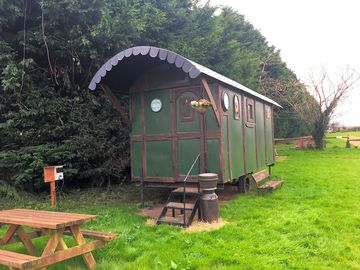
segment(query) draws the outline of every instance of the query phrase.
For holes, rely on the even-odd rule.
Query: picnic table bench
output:
[[[0,225],[9,225],[5,235],[0,240],[0,247],[13,243],[22,242],[29,253],[30,254],[23,254],[16,252],[0,249],[0,264],[7,266],[11,269],[39,269],[70,258],[82,255],[85,262],[89,269],[94,269],[96,265],[95,260],[91,252],[96,249],[104,246],[110,241],[118,236],[117,234],[79,229],[83,223],[96,219],[97,215],[91,215],[68,213],[45,211],[25,209],[0,210]],[[36,238],[49,235],[49,239],[42,252],[38,254],[38,251],[32,242],[32,239]],[[71,235],[75,241],[75,245],[70,247],[64,242],[63,235]],[[90,242],[84,239],[89,238]]]

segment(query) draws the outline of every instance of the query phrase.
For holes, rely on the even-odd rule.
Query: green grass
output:
[[[282,145],[277,147],[277,154],[288,157],[272,169],[272,173],[282,178],[285,182],[281,189],[263,196],[253,194],[236,196],[233,200],[220,208],[221,217],[230,223],[219,229],[209,232],[185,233],[179,228],[165,225],[157,226],[144,225],[146,218],[137,215],[138,208],[136,190],[128,187],[118,188],[107,193],[103,191],[74,193],[66,196],[60,210],[73,212],[99,214],[99,220],[87,224],[88,228],[119,233],[121,236],[106,247],[93,253],[100,269],[360,269],[360,149],[345,149],[345,142],[336,139],[330,141],[325,151],[289,149],[294,145]],[[16,203],[18,207],[47,208],[46,198],[28,198]],[[86,269],[80,257],[47,268],[51,269]],[[44,240],[40,239],[35,242],[37,246],[44,244]],[[12,250],[21,250],[21,245],[11,247]],[[8,202],[6,208],[14,207],[14,203]]]

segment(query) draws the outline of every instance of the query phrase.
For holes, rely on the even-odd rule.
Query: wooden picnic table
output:
[[[8,266],[11,269],[38,269],[74,257],[82,255],[87,266],[91,269],[95,268],[96,264],[92,251],[105,245],[111,240],[117,237],[116,234],[86,230],[81,230],[80,227],[83,223],[96,219],[97,215],[92,215],[69,213],[45,211],[25,209],[14,209],[10,210],[4,210],[0,211],[0,225],[9,225],[5,235],[0,240],[0,247],[17,242],[22,242],[29,253],[29,255],[19,253],[0,249],[0,264]],[[40,254],[32,242],[32,239],[42,236],[49,236],[47,243]],[[75,241],[75,245],[70,247],[65,243],[63,235],[71,235]],[[86,241],[84,237],[89,237],[91,241]]]

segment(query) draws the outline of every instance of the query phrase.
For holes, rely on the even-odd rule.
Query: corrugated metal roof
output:
[[[175,65],[177,68],[181,69],[188,74],[190,78],[194,79],[203,74],[229,85],[237,89],[245,92],[274,105],[281,107],[278,103],[252,90],[241,84],[218,73],[210,69],[184,57],[174,52],[161,48],[149,46],[136,46],[138,47],[133,47],[120,52],[111,58],[96,72],[89,85],[89,90],[95,90],[97,85],[106,77],[107,73],[115,67],[119,65],[119,63],[126,60],[140,55],[145,56],[163,61],[167,61],[167,63]]]

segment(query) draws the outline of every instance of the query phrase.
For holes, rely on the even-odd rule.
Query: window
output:
[[[222,96],[221,103],[223,111],[226,112],[229,110],[230,101],[229,100],[229,96],[227,92],[225,91],[223,91]]]
[[[194,121],[195,113],[194,111],[191,107],[190,103],[193,98],[189,97],[182,97],[180,101],[180,118],[182,122]]]
[[[255,125],[255,113],[254,104],[254,100],[246,98],[246,125],[249,127],[254,127]]]
[[[239,120],[240,118],[240,108],[239,97],[236,95],[234,95],[234,119]]]

